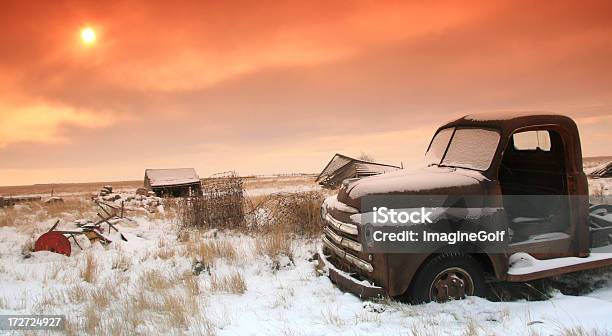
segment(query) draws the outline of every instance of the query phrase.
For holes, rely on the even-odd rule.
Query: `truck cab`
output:
[[[418,169],[397,171],[360,179],[345,180],[337,195],[327,198],[320,209],[326,225],[318,257],[321,264],[333,282],[343,289],[364,298],[380,296],[403,297],[415,302],[442,301],[462,298],[469,295],[485,295],[488,281],[528,281],[612,264],[612,252],[609,248],[612,237],[612,208],[606,205],[590,206],[587,179],[583,171],[580,139],[576,123],[569,117],[547,113],[490,113],[465,116],[439,127],[432,139],[426,152],[424,166]],[[507,244],[503,251],[442,249],[420,253],[389,253],[368,251],[363,233],[365,227],[357,215],[367,213],[364,199],[375,197],[398,198],[416,195],[435,195],[444,199],[470,199],[459,206],[474,209],[498,209],[499,215],[494,222],[507,232]],[[474,216],[466,220],[478,221]]]

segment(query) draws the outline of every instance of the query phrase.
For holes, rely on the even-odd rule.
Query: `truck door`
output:
[[[543,258],[567,255],[570,251],[571,243],[571,234],[569,217],[568,186],[566,175],[566,161],[565,150],[562,138],[555,130],[539,127],[534,129],[522,130],[513,134],[504,153],[499,172],[499,179],[503,197],[503,205],[508,217],[510,241],[510,249],[523,252],[527,252]]]

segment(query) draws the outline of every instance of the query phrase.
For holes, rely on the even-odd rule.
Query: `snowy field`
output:
[[[44,232],[59,218],[66,227],[74,220],[95,217],[95,209],[86,198],[77,196],[60,206],[46,206],[36,203],[18,205],[11,209],[0,209],[0,314],[63,314],[67,316],[67,333],[101,335],[139,334],[210,335],[566,335],[612,335],[612,272],[601,272],[594,278],[581,279],[597,288],[579,297],[553,292],[551,300],[494,302],[474,297],[444,304],[409,305],[392,301],[365,302],[336,288],[326,277],[317,275],[312,257],[317,248],[318,240],[288,236],[278,237],[275,233],[201,232],[177,233],[176,214],[173,207],[142,208],[129,214],[135,221],[124,221],[118,224],[128,241],[124,242],[113,234],[113,243],[105,247],[81,239],[82,251],[74,245],[72,257],[45,252],[30,253],[34,239]],[[270,192],[314,190],[314,185],[265,185],[249,190],[249,194],[260,196]],[[606,193],[610,193],[610,180],[593,181]]]

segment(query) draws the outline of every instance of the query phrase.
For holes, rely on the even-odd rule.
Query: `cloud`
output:
[[[19,66],[35,75],[52,75],[54,83],[62,85],[62,73],[83,72],[96,72],[98,81],[126,89],[168,91],[200,89],[246,74],[269,68],[314,65],[349,58],[368,48],[404,40],[449,29],[477,17],[491,8],[486,2],[460,3],[449,1],[438,1],[428,6],[407,2],[300,3],[256,2],[197,2],[179,5],[166,2],[149,2],[145,4],[130,2],[116,2],[108,6],[91,3],[75,4],[70,1],[60,1],[53,4],[12,4],[0,16],[0,28],[4,31],[19,31],[21,37],[1,36],[13,49],[0,51],[0,62]],[[97,31],[98,39],[95,46],[84,48],[78,39],[78,30],[85,25],[93,27]]]
[[[2,136],[0,139],[0,147],[6,147],[12,144],[21,143],[64,143],[72,140],[69,135],[61,132],[62,127],[69,126],[74,126],[86,128],[102,128],[111,125],[113,121],[109,115],[96,113],[85,109],[76,109],[69,106],[65,106],[54,104],[50,104],[43,102],[31,102],[12,104],[0,102],[0,133]]]
[[[90,179],[139,177],[144,166],[197,166],[203,173],[229,169],[261,173],[317,170],[336,150],[355,155],[364,150],[382,161],[399,162],[420,156],[436,125],[464,114],[497,110],[548,110],[578,118],[585,155],[609,154],[610,143],[601,134],[609,133],[612,110],[612,47],[609,42],[611,1],[562,2],[492,1],[448,2],[365,1],[355,2],[194,2],[177,4],[170,2],[16,2],[6,5],[0,13],[0,43],[11,48],[0,48],[1,168],[24,181],[44,162],[50,179]],[[86,24],[97,30],[98,44],[83,49],[77,31]],[[44,169],[31,177],[44,178]],[[105,166],[98,160],[102,156],[109,163]]]
[[[108,53],[105,63],[113,64],[113,70],[105,72],[106,80],[118,86],[148,90],[174,91],[203,89],[224,81],[269,68],[311,66],[350,58],[373,46],[379,46],[445,30],[474,18],[490,8],[479,3],[465,5],[444,1],[431,6],[420,6],[406,2],[389,2],[381,6],[374,3],[356,2],[342,6],[322,3],[312,6],[293,3],[289,6],[277,3],[246,4],[242,6],[218,7],[201,3],[200,7],[153,6],[145,10],[146,15],[121,16],[109,21],[109,27],[106,35],[117,51]],[[161,25],[157,22],[176,20],[178,16],[184,21]],[[200,19],[196,13],[202,13],[207,19]],[[145,38],[154,35],[155,39]]]

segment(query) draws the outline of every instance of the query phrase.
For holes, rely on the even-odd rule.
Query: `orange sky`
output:
[[[420,160],[432,133],[439,124],[468,113],[496,110],[546,110],[570,115],[579,122],[585,156],[612,155],[612,26],[610,1],[585,1],[429,2],[425,5],[403,1],[280,2],[274,1],[157,2],[3,1],[0,7],[0,185],[39,183],[141,179],[146,167],[195,167],[202,176],[229,170],[250,174],[319,171],[335,151],[353,155],[366,151],[382,162],[410,165]],[[79,39],[80,29],[89,25],[97,32],[97,43],[85,47]]]

